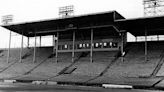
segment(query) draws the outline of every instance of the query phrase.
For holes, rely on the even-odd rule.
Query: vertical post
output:
[[[58,62],[58,47],[59,37],[59,33],[57,31],[57,35],[56,48],[56,56],[55,54],[56,58],[56,62]]]
[[[157,41],[159,41],[159,35],[157,35]]]
[[[136,35],[135,40],[137,43],[137,37]]]
[[[75,31],[73,31],[73,38],[72,51],[72,62],[74,62],[75,52]]]
[[[93,29],[91,29],[91,45],[90,58],[90,62],[93,62]]]
[[[2,23],[4,23],[4,25],[8,25],[10,21],[11,23],[13,19],[13,15],[5,15],[7,16],[3,16],[2,19]],[[7,63],[9,63],[10,54],[10,50],[11,40],[11,32],[10,30],[9,41],[9,45],[7,59]]]
[[[53,55],[55,52],[55,48],[56,50],[55,43],[55,36],[53,34],[52,38],[53,48]]]
[[[40,37],[40,48],[41,46],[41,35]]]
[[[147,60],[147,29],[145,27],[145,63]]]
[[[122,44],[121,42],[122,47],[121,45],[121,50],[122,62],[124,61],[124,33],[122,31],[121,36],[122,42],[121,40]]]
[[[37,62],[36,61],[36,31],[35,34],[35,41],[34,50],[33,63]]]
[[[11,32],[10,30],[9,37],[9,43],[8,54],[7,59],[7,63],[9,63],[10,54],[10,50],[11,40]]]
[[[22,63],[22,59],[23,47],[23,30],[22,33],[22,38],[20,39],[22,39],[21,43],[21,47],[20,56],[20,61],[18,62]]]
[[[29,36],[27,39],[27,48],[29,48]]]

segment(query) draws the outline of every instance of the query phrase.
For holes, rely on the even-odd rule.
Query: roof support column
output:
[[[35,34],[35,42],[34,49],[33,62],[34,64],[36,61],[36,31]]]
[[[75,30],[73,30],[73,37],[72,50],[72,62],[74,62],[75,54]]]
[[[157,41],[159,41],[159,35],[157,35]]]
[[[11,40],[11,32],[10,30],[9,37],[9,45],[7,58],[7,63],[9,63],[10,54],[10,50]]]
[[[29,41],[30,41],[28,36],[27,41],[27,48],[29,48]]]
[[[56,50],[55,44],[56,46],[55,41],[55,36],[53,34],[52,38],[53,48],[53,54],[55,54],[55,48]]]
[[[148,51],[147,46],[147,29],[145,27],[145,62],[147,62],[147,49]]]
[[[58,62],[58,48],[59,36],[59,32],[57,32],[57,36],[56,47],[56,56],[55,54],[56,58],[56,62]]]
[[[135,38],[135,42],[137,42],[137,35]]]
[[[93,62],[93,29],[91,29],[91,42],[90,55],[90,62]]]
[[[42,38],[41,40],[42,36],[40,36],[40,48],[41,46],[41,42]]]
[[[122,39],[121,43],[122,41],[121,46],[122,44],[121,49],[121,55],[122,59],[121,59],[123,63],[124,59],[124,33],[122,31],[121,36],[121,41]]]
[[[22,32],[22,36],[21,40],[22,38],[21,42],[21,46],[20,57],[20,61],[18,62],[22,63],[22,59],[23,47],[23,30]]]

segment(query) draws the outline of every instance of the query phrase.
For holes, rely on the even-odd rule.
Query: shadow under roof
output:
[[[146,31],[148,36],[153,35],[164,35],[164,16],[155,16],[153,17],[144,17],[140,18],[128,19],[123,19],[115,20],[116,24],[120,26],[118,27],[122,30],[127,30],[125,31],[129,32],[135,36],[145,36],[145,31]]]
[[[52,35],[56,33],[56,32],[63,31],[73,30],[80,29],[93,28],[97,28],[102,27],[109,26],[114,24],[114,20],[119,19],[124,19],[124,17],[120,15],[120,14],[115,11],[109,11],[107,12],[95,13],[87,15],[75,16],[70,17],[66,18],[62,18],[46,20],[33,22],[24,23],[18,24],[6,25],[2,25],[2,27],[3,27],[17,33],[22,34],[23,31],[23,35],[29,37],[34,37],[35,35],[35,31],[37,36]]]

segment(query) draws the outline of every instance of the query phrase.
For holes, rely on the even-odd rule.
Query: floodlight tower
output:
[[[143,0],[144,10],[144,16],[153,16],[164,15],[164,0]]]
[[[64,17],[69,17],[74,15],[74,6],[72,5],[69,6],[59,7],[59,17],[66,18]]]
[[[2,16],[2,22],[4,25],[8,25],[9,23],[13,21],[13,15],[4,15],[6,16]],[[9,45],[7,59],[7,63],[9,63],[10,54],[10,50],[11,40],[11,32],[10,30],[9,39]]]
[[[2,16],[2,21],[1,21],[4,25],[8,25],[9,23],[13,21],[13,15],[4,15],[6,16]]]

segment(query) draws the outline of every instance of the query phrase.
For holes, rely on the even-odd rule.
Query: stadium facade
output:
[[[92,55],[94,51],[110,51],[115,50],[119,51],[119,50],[123,52],[123,45],[124,47],[127,41],[127,37],[126,32],[122,31],[123,30],[118,29],[118,26],[114,20],[123,19],[125,18],[115,11],[109,11],[111,12],[106,12],[95,14],[86,15],[64,18],[49,20],[35,22],[18,24],[14,25],[2,26],[10,30],[28,37],[32,37],[49,35],[53,35],[54,40],[53,42],[54,46],[53,53],[54,53],[56,57],[56,61],[58,61],[57,58],[58,53],[63,52],[72,52],[72,61],[74,61],[75,52],[90,52],[90,61],[92,62],[93,57],[92,56],[94,55]],[[35,63],[35,57],[33,60],[34,60]]]
[[[20,48],[21,50],[12,50],[13,52],[9,52],[1,51],[4,55],[0,58],[6,58],[10,60],[15,62],[2,69],[2,71],[9,71],[12,76],[10,79],[25,80],[29,80],[31,77],[31,80],[51,80],[61,82],[98,83],[112,83],[112,81],[117,82],[119,81],[113,80],[113,78],[119,79],[123,78],[125,79],[120,80],[118,84],[128,84],[135,83],[132,85],[138,85],[137,82],[132,79],[124,78],[128,75],[136,76],[141,74],[148,74],[149,77],[155,76],[160,70],[162,66],[163,62],[163,51],[162,46],[164,46],[163,42],[147,42],[147,36],[156,35],[164,35],[163,28],[164,30],[164,16],[152,17],[148,17],[132,19],[126,19],[116,11],[108,11],[110,12],[105,12],[86,15],[77,16],[39,21],[26,23],[7,25],[3,25],[1,26],[12,31],[20,34],[29,38],[31,37],[35,37],[35,46],[28,48]],[[53,47],[36,47],[36,36],[45,36],[48,35],[53,35]],[[127,43],[127,32],[129,32],[135,36],[144,36],[146,41],[139,43]],[[154,79],[146,82],[142,79],[144,81],[139,80],[140,83],[147,83],[150,85],[157,82],[162,79]],[[34,65],[31,69],[27,68],[26,62],[32,61]],[[20,73],[19,76],[13,77],[13,71],[11,74],[11,70],[7,68],[15,69],[16,73]],[[19,61],[23,63],[20,63],[22,68],[16,67],[10,67],[15,65]],[[49,61],[53,61],[45,66],[40,66]],[[120,66],[122,60],[122,63],[127,62],[123,66],[128,65],[126,67]],[[35,72],[37,74],[28,76],[31,72]],[[142,61],[147,62],[146,65],[141,63]],[[16,51],[21,54],[15,54]],[[114,67],[109,71],[112,66],[116,66]],[[7,57],[7,52],[10,57]],[[119,76],[124,76],[120,78]],[[125,68],[129,67],[129,69]]]

